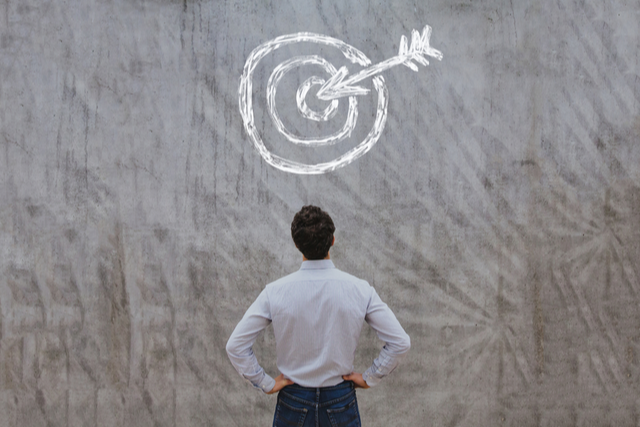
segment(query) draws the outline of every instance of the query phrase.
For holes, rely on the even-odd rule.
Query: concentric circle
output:
[[[302,116],[308,119],[316,121],[328,121],[336,114],[340,102],[336,99],[332,100],[329,106],[328,106],[320,113],[312,110],[307,106],[306,99],[309,90],[314,86],[320,86],[324,84],[325,80],[317,76],[312,76],[305,81],[299,88],[296,94],[296,102],[299,110]]]
[[[278,114],[275,99],[279,82],[285,74],[293,69],[303,66],[313,64],[321,66],[331,77],[337,73],[336,68],[323,58],[315,56],[301,56],[290,59],[278,65],[272,73],[268,81],[267,90],[267,103],[269,113],[277,130],[293,143],[313,146],[332,145],[349,136],[355,127],[357,119],[357,100],[355,96],[349,97],[349,107],[344,126],[340,130],[333,134],[320,138],[297,136],[290,132],[283,123]],[[312,111],[307,107],[304,98],[300,99],[303,93],[306,97],[311,81],[315,84],[326,81],[318,76],[312,76],[301,85],[297,92],[297,103],[302,115],[307,118],[317,121],[326,121],[325,116]],[[326,110],[328,116],[337,111],[339,100],[334,99]]]
[[[284,46],[301,43],[314,43],[339,49],[346,58],[352,63],[362,67],[370,65],[371,61],[359,50],[335,38],[313,33],[297,33],[276,38],[259,46],[253,50],[246,62],[239,86],[239,106],[245,129],[254,145],[265,161],[274,167],[286,172],[298,174],[322,174],[345,166],[368,152],[378,140],[386,122],[387,113],[388,93],[384,80],[380,75],[371,79],[378,95],[376,114],[372,128],[364,139],[355,147],[332,161],[314,164],[306,164],[287,159],[272,153],[267,149],[255,123],[253,109],[253,74],[260,60],[270,53]],[[341,130],[336,133],[323,138],[313,138],[295,135],[288,131],[280,119],[275,104],[278,81],[288,72],[306,63],[318,64],[327,74],[328,78],[336,74],[336,68],[323,58],[314,55],[294,57],[279,64],[271,74],[267,87],[267,101],[270,115],[278,131],[293,143],[311,146],[335,144],[350,135],[357,118],[357,100],[355,96],[349,97],[349,107],[345,124]],[[305,118],[318,121],[326,121],[337,112],[337,104],[334,99],[329,106],[321,112],[312,111],[306,104],[305,98],[310,88],[315,85],[322,84],[327,80],[319,76],[313,76],[305,81],[297,90],[296,99],[298,110]]]

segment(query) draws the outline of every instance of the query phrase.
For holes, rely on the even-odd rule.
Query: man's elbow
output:
[[[235,341],[233,336],[231,336],[227,342],[226,347],[226,351],[229,358],[232,358],[233,356],[237,356],[239,352],[238,346],[236,341]]]
[[[403,355],[409,352],[409,351],[411,347],[411,340],[408,334],[405,334],[405,338],[404,336],[403,339],[399,344],[400,350],[399,348],[399,353]]]

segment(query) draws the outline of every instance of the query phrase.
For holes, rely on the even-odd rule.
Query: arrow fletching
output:
[[[412,30],[410,47],[408,44],[408,40],[406,36],[402,36],[400,41],[399,56],[407,56],[407,60],[403,62],[403,64],[414,71],[418,71],[418,68],[414,61],[424,66],[430,65],[425,56],[430,56],[439,60],[442,60],[443,54],[436,49],[430,48],[430,38],[432,30],[430,26],[426,24],[421,35],[416,29]]]
[[[421,41],[422,53],[428,56],[430,56],[438,60],[442,60],[443,56],[442,52],[434,48],[430,47],[430,39],[432,28],[428,25],[426,25],[423,30],[422,39]]]
[[[364,87],[355,85],[357,83],[365,79],[397,65],[402,64],[416,72],[420,70],[416,64],[416,62],[426,67],[429,63],[425,56],[431,56],[441,61],[443,54],[439,51],[430,47],[429,41],[431,33],[431,27],[426,25],[421,35],[416,29],[412,30],[410,45],[406,36],[401,36],[398,55],[364,69],[347,78],[349,72],[346,66],[341,67],[337,72],[324,82],[316,94],[317,98],[322,100],[329,101],[342,97],[364,95],[368,94],[370,90]]]
[[[412,62],[412,59],[416,59],[413,57],[408,58],[403,64],[404,65],[416,72],[420,71],[419,70],[418,66]]]
[[[404,56],[408,54],[408,41],[406,36],[402,35],[401,38],[400,42],[399,55]]]

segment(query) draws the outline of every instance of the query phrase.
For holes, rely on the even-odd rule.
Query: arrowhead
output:
[[[342,97],[357,95],[365,95],[369,93],[369,90],[360,86],[353,86],[348,83],[348,79],[346,82],[344,80],[348,73],[348,69],[344,66],[337,70],[339,71],[324,83],[317,93],[317,97],[322,100],[328,101]]]

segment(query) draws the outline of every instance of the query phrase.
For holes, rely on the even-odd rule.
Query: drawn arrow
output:
[[[341,67],[333,76],[326,81],[318,91],[316,96],[320,99],[328,101],[346,96],[365,95],[369,93],[369,89],[354,84],[401,64],[406,66],[417,72],[419,70],[417,65],[412,61],[415,61],[425,66],[430,65],[425,56],[430,56],[442,61],[443,55],[439,50],[435,49],[430,46],[431,27],[428,25],[423,28],[422,36],[416,29],[412,30],[412,36],[410,48],[408,45],[407,37],[402,35],[398,55],[362,70],[348,78],[346,78],[349,72],[345,66]]]

